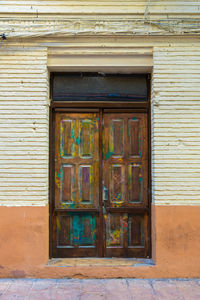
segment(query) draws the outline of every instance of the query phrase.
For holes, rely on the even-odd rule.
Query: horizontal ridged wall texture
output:
[[[153,186],[153,201],[157,204],[178,204],[183,205],[196,204],[200,204],[200,52],[199,47],[175,47],[162,48],[154,47],[154,60],[152,90],[152,158]]]
[[[165,1],[147,0],[149,1],[113,0],[104,0],[100,1],[94,0],[73,0],[67,1],[63,0],[57,1],[50,0],[38,1],[29,0],[23,1],[10,1],[0,1],[0,34],[3,33],[9,38],[40,37],[58,36],[91,35],[95,36],[106,35],[114,35],[119,34],[124,36],[151,35],[173,35],[177,34],[184,35],[189,34],[196,35],[200,33],[200,1],[175,1],[171,0]]]
[[[131,14],[142,14],[146,13],[146,8],[152,14],[176,14],[183,13],[187,14],[192,13],[199,14],[200,5],[198,1],[188,0],[190,1],[175,1],[171,0],[165,1],[158,1],[154,0],[148,1],[142,1],[124,0],[126,1],[116,0],[103,1],[91,0],[80,1],[75,0],[67,1],[63,0],[57,1],[52,0],[44,1],[35,1],[31,0],[21,1],[1,1],[0,8],[1,13],[26,13],[30,14],[41,13],[49,13],[54,14],[58,12],[62,14],[77,13],[81,14],[86,13],[108,13],[108,8],[110,13],[117,13],[122,14],[126,13]]]
[[[43,205],[48,202],[48,130],[49,126],[48,113],[48,84],[47,59],[47,53],[46,48],[1,46],[0,51],[0,112],[0,170],[0,205]]]
[[[40,47],[30,47],[10,46],[4,45],[0,51],[0,61],[1,65],[0,74],[0,113],[0,205],[44,205],[48,203],[48,144],[49,139],[48,135],[49,119],[48,113],[49,99],[49,84],[47,68],[47,49]],[[200,105],[200,54],[199,47],[193,43],[193,47],[184,46],[174,47],[154,47],[153,56],[152,97],[152,168],[153,190],[153,203],[160,205],[193,205],[200,204]]]

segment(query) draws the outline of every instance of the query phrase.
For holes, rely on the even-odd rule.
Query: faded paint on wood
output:
[[[56,114],[55,146],[56,153],[55,158],[55,202],[57,208],[81,208],[98,207],[99,195],[99,190],[98,186],[99,182],[99,154],[98,149],[99,137],[98,128],[99,119],[96,114]]]
[[[96,241],[96,219],[94,215],[87,213],[69,213],[66,215],[57,216],[57,248],[75,248],[83,246],[85,247],[89,246],[90,247],[95,247]]]
[[[106,242],[105,251],[107,256],[123,256],[127,257],[136,256],[146,256],[148,252],[148,216],[143,214],[137,215],[130,211],[130,208],[139,207],[148,207],[148,196],[147,194],[148,184],[147,180],[148,176],[148,166],[147,161],[148,157],[147,144],[147,114],[127,113],[117,113],[105,114],[104,119],[104,186],[108,191],[108,199],[104,203],[105,210],[104,213],[104,218],[106,225]],[[127,207],[127,213],[122,212]],[[109,207],[109,213],[106,211]]]
[[[105,113],[103,117],[104,131],[102,145],[99,145],[99,116],[95,113],[56,113],[55,122],[55,208],[60,210],[55,210],[56,218],[53,214],[54,230],[54,251],[54,256],[72,257],[81,256],[98,256],[100,247],[104,256],[128,257],[133,256],[146,257],[148,253],[148,230],[148,213],[135,214],[132,208],[137,207],[148,207],[146,195],[147,187],[147,167],[146,163],[147,157],[147,115],[141,113],[135,114]],[[108,199],[103,196],[103,208],[99,196],[99,158],[103,154],[103,165],[104,183],[103,188],[108,190]],[[130,136],[129,124],[133,119],[138,128]],[[141,145],[135,148],[141,151],[132,152],[132,144]],[[96,163],[96,173],[92,172]],[[123,212],[123,208],[127,208],[127,212]],[[142,178],[145,184],[140,184]],[[89,212],[91,208],[96,210]],[[144,169],[142,174],[140,168]]]
[[[147,174],[148,170],[147,165],[147,120],[145,114],[106,114],[104,118],[104,139],[105,143],[104,146],[104,184],[109,191],[109,204],[114,207],[123,205],[127,206],[134,205],[133,203],[141,203],[141,205],[146,206],[147,204]]]
[[[57,113],[55,120],[55,208],[61,211],[55,211],[56,216],[53,216],[53,241],[54,247],[53,252],[55,256],[97,256],[97,241],[96,236],[98,217],[96,213],[90,213],[87,209],[94,208],[98,209],[99,205],[99,123],[99,119],[98,114],[92,113]]]

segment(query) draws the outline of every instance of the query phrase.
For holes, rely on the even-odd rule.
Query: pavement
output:
[[[166,300],[200,300],[200,279],[0,279],[0,300],[41,300],[49,299],[54,300],[97,300],[101,299],[114,300],[141,300]]]

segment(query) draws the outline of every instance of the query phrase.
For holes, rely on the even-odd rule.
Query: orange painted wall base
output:
[[[47,205],[46,207],[0,207],[0,277],[10,277],[55,278],[69,277],[76,278],[116,278],[120,277],[151,278],[186,277],[200,277],[200,206],[152,206],[152,249],[155,266],[140,266],[136,267],[128,266],[86,266],[57,267],[53,266],[47,266],[49,258],[49,209]]]

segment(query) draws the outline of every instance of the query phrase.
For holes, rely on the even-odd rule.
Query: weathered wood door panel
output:
[[[147,115],[143,113],[103,113],[99,119],[99,113],[57,113],[55,117],[55,183],[53,229],[53,257],[97,256],[101,255],[109,257],[144,257],[148,255],[149,247],[148,183],[147,173],[148,175],[147,120]],[[98,129],[103,127],[103,132]],[[103,181],[99,182],[101,177]]]
[[[56,114],[56,146],[55,157],[56,161],[55,166],[55,179],[56,183],[55,188],[55,192],[56,208],[93,208],[98,207],[99,195],[99,134],[98,130],[99,124],[99,119],[96,114]]]
[[[55,211],[56,215],[54,223],[54,252],[56,256],[97,256],[97,241],[99,198],[99,116],[95,113],[57,113],[55,121]]]
[[[104,116],[104,153],[103,157],[104,171],[104,214],[106,235],[105,256],[123,256],[130,257],[143,256],[147,255],[148,247],[148,215],[144,213],[137,214],[137,209],[148,208],[148,168],[147,161],[148,157],[147,146],[147,118],[145,113],[114,113],[106,113]]]
[[[147,198],[148,187],[147,174],[147,161],[148,157],[147,146],[147,120],[145,114],[116,114],[104,114],[104,185],[109,191],[108,207],[145,207],[148,205]]]

